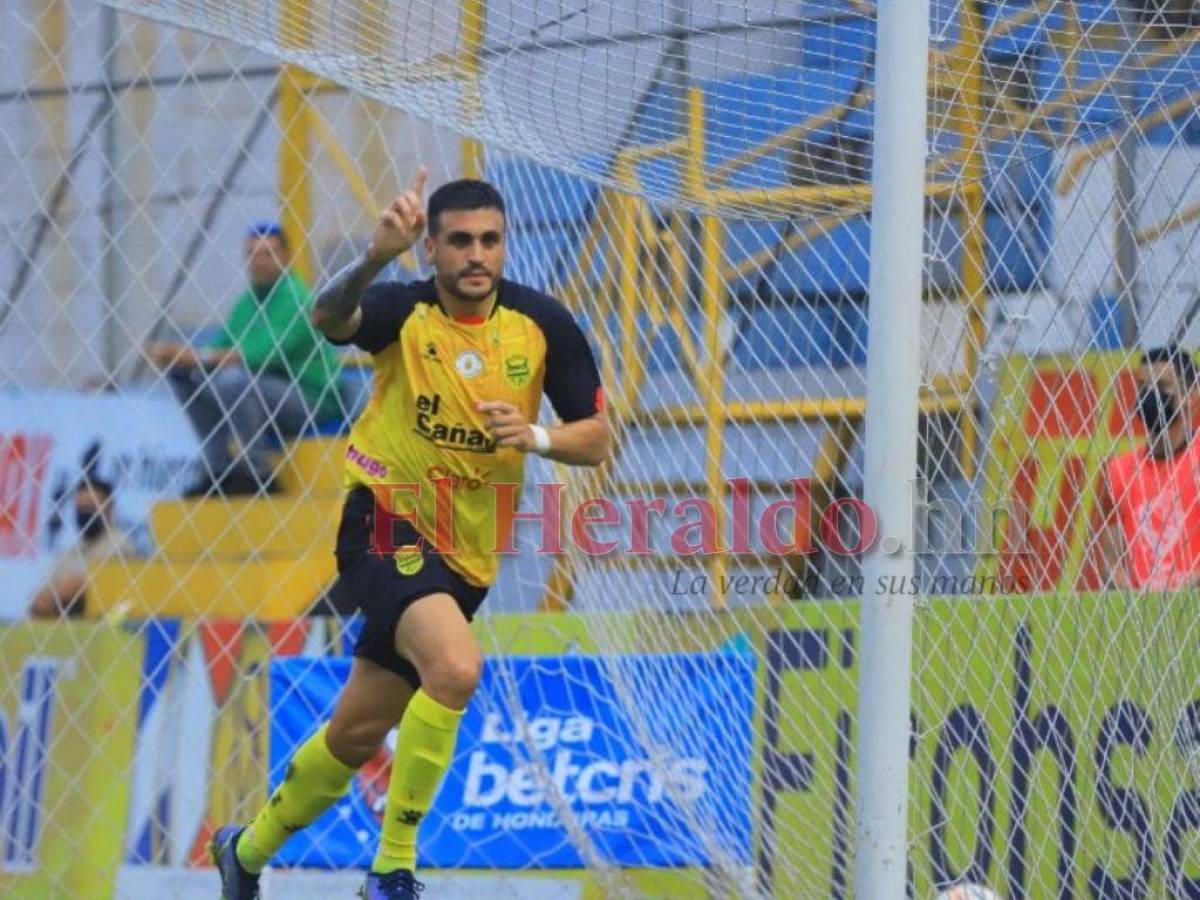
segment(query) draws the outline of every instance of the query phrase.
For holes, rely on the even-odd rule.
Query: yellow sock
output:
[[[337,760],[329,750],[325,738],[327,723],[298,748],[288,766],[287,775],[238,840],[236,852],[239,861],[248,872],[259,872],[292,834],[310,824],[345,793],[355,769]]]
[[[393,760],[379,848],[371,869],[380,874],[402,869],[416,870],[416,842],[419,823],[431,806],[444,775],[450,764],[463,711],[450,709],[435,701],[422,690],[418,690],[412,697],[398,728],[396,750]]]

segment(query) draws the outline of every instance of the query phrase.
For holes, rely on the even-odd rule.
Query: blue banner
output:
[[[596,852],[610,865],[647,867],[708,866],[717,852],[725,862],[751,862],[750,808],[754,659],[744,654],[675,654],[613,657],[510,657],[486,661],[480,687],[464,718],[453,763],[433,808],[421,826],[419,865],[434,868],[575,868],[585,865],[563,822],[584,831]],[[284,865],[336,867],[368,866],[374,854],[390,770],[390,749],[359,771],[348,796],[287,844],[276,860]],[[292,658],[271,662],[271,786],[278,784],[295,747],[309,736],[330,713],[349,670],[349,660]],[[719,848],[702,841],[699,833],[720,835]],[[639,715],[628,716],[622,699],[636,702]]]

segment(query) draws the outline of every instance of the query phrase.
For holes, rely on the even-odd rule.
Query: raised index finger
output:
[[[419,198],[421,197],[428,179],[428,169],[423,165],[418,167],[410,186],[410,190]]]

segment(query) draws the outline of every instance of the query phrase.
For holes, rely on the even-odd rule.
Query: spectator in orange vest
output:
[[[1200,442],[1194,438],[1200,415],[1197,366],[1191,355],[1172,344],[1146,351],[1139,377],[1137,412],[1146,428],[1147,444],[1109,459],[1106,471],[1106,495],[1100,498],[1107,525],[1101,537],[1113,586],[1152,590],[1175,590],[1194,583],[1200,573]]]

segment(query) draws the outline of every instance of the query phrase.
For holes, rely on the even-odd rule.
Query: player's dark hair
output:
[[[475,179],[460,179],[443,184],[429,197],[427,208],[428,229],[431,236],[436,236],[440,229],[440,215],[447,211],[486,209],[497,209],[502,215],[506,215],[505,203],[499,191],[490,183]]]
[[[1145,350],[1142,364],[1167,363],[1171,365],[1184,388],[1190,390],[1195,386],[1200,375],[1196,363],[1191,354],[1179,347],[1175,342]]]

